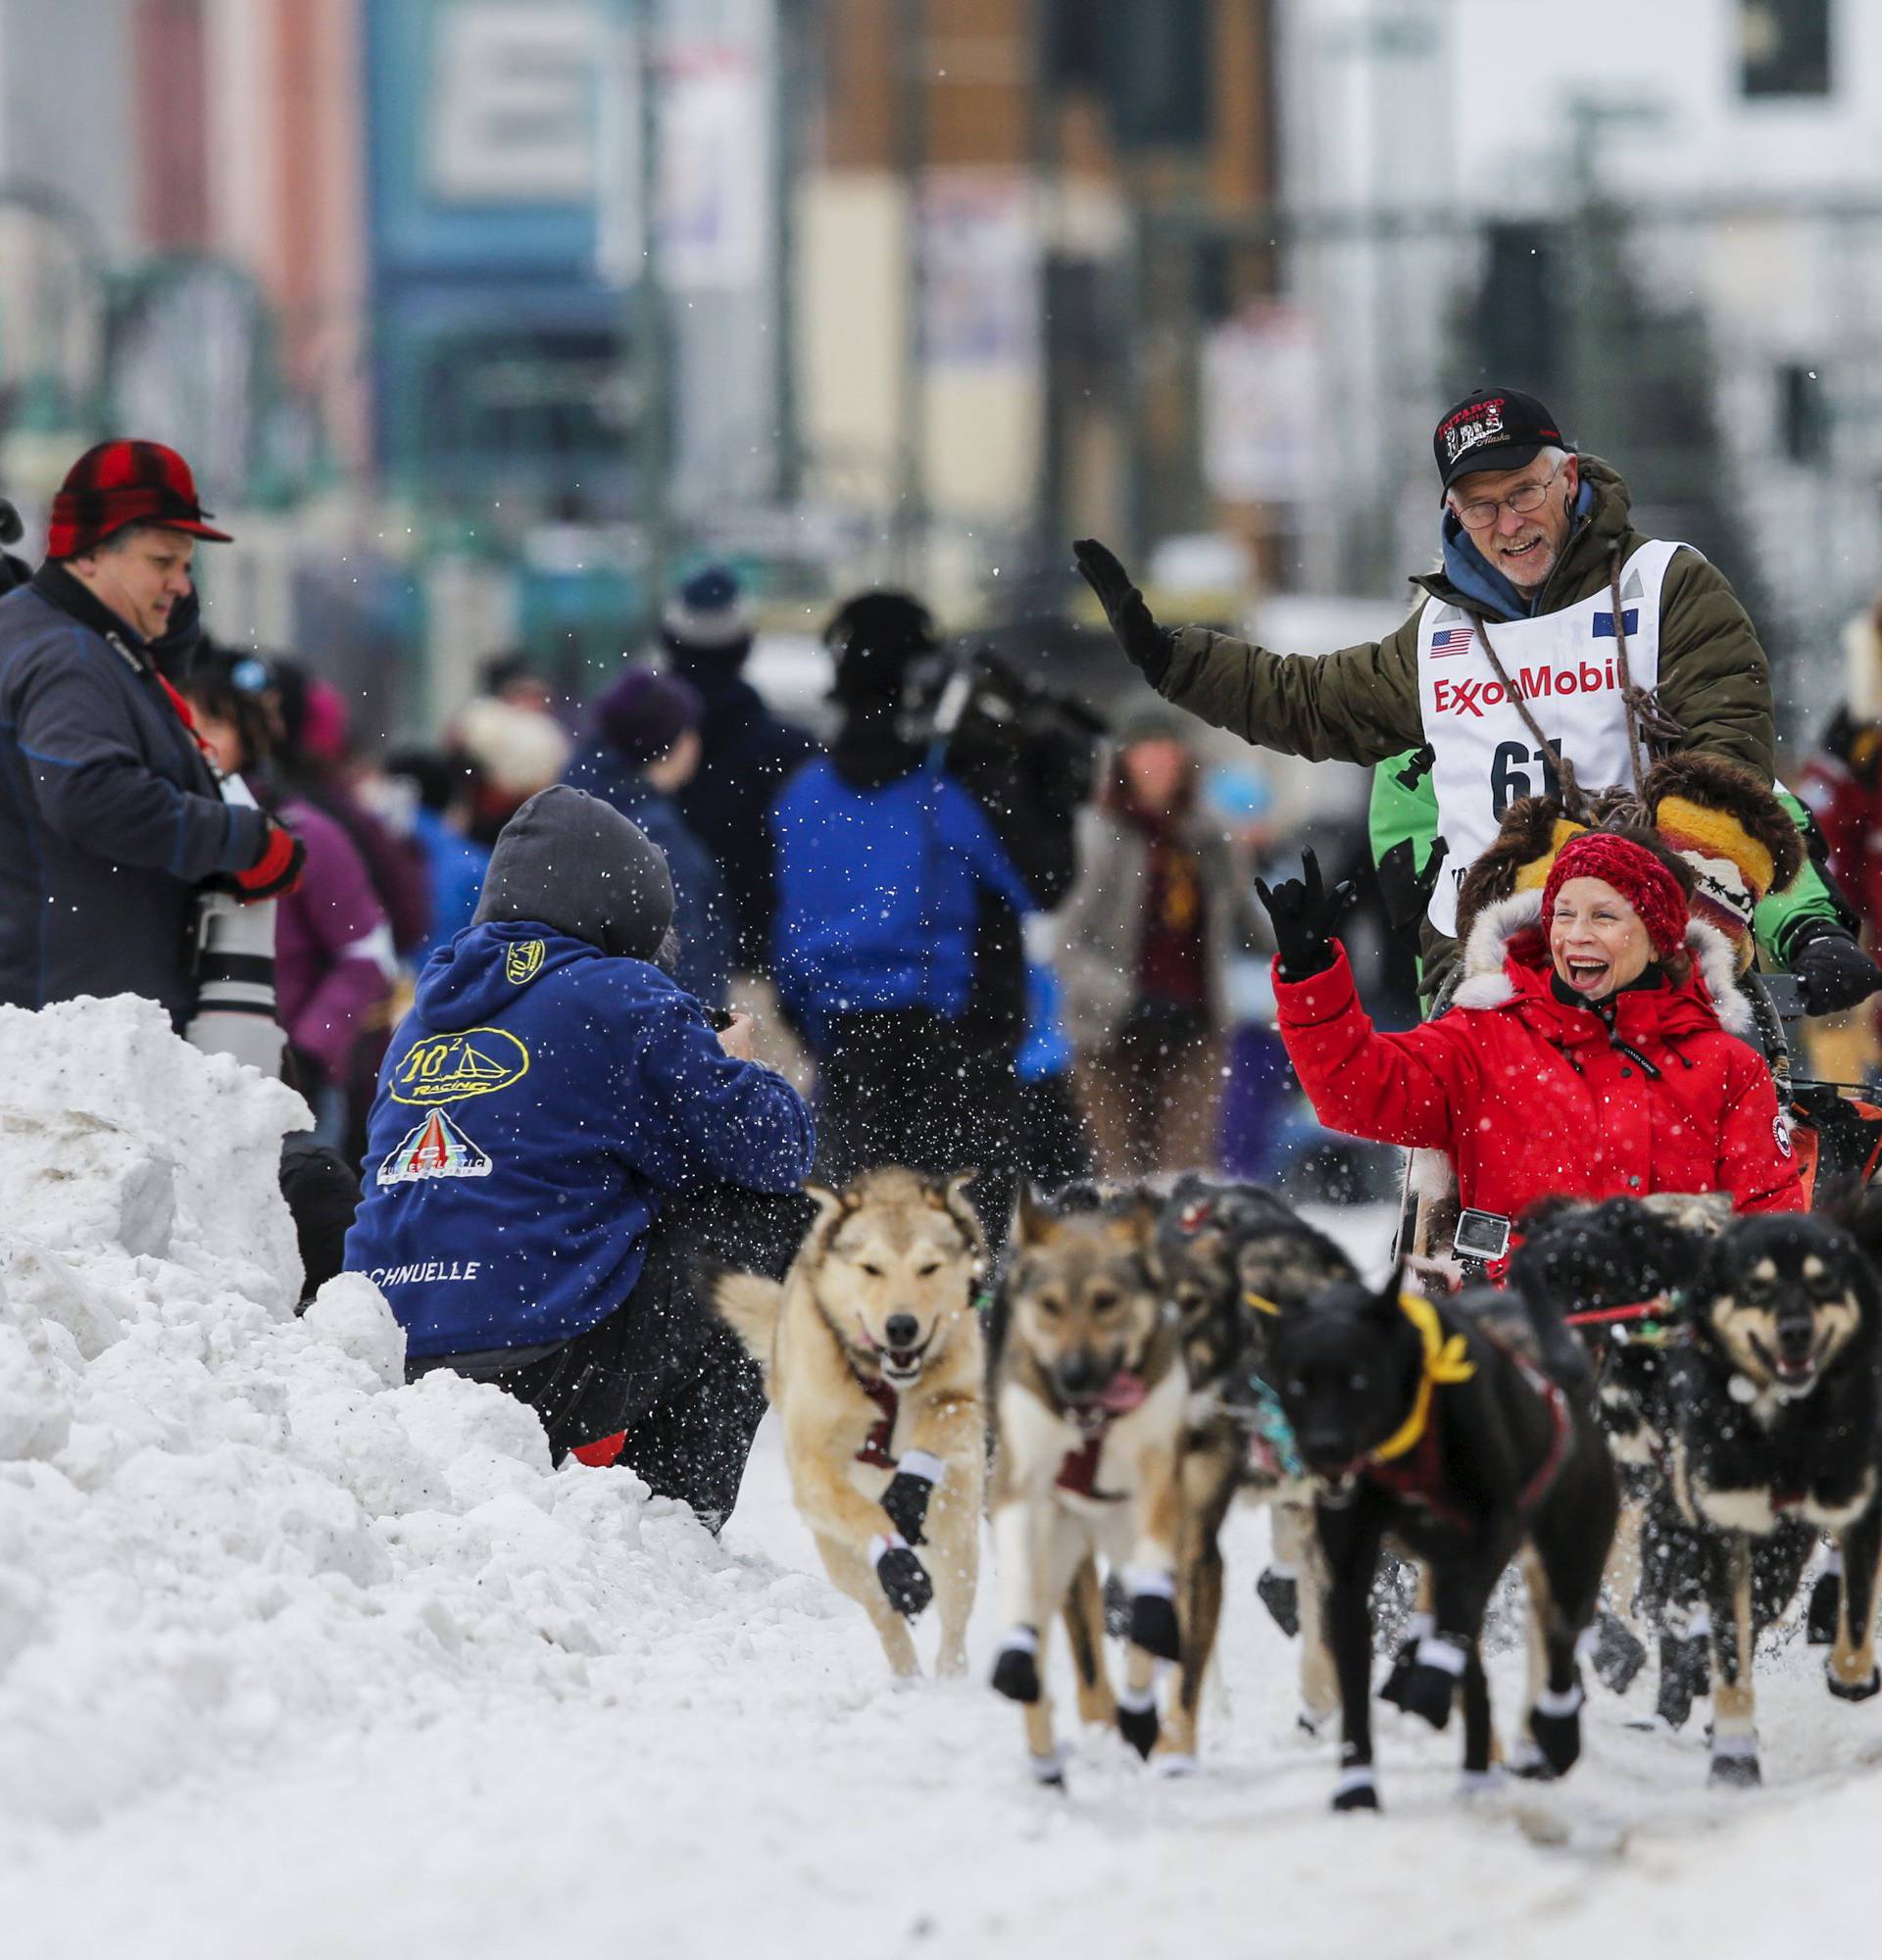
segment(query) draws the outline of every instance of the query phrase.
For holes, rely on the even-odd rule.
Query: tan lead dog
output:
[[[782,1286],[751,1274],[721,1274],[713,1288],[716,1308],[764,1367],[768,1396],[780,1418],[794,1497],[834,1584],[867,1610],[895,1675],[912,1678],[920,1671],[908,1623],[937,1600],[941,1627],[936,1672],[946,1676],[966,1671],[965,1634],[976,1590],[985,1453],[984,1355],[972,1294],[986,1263],[977,1215],[961,1191],[974,1173],[940,1180],[891,1166],[866,1172],[843,1194],[810,1186],[820,1211]]]
[[[1032,1773],[1044,1783],[1063,1781],[1042,1661],[1050,1625],[1064,1610],[1078,1676],[1078,1711],[1083,1720],[1115,1724],[1146,1756],[1157,1739],[1156,1663],[1179,1658],[1179,1632],[1174,1600],[1183,1505],[1176,1464],[1189,1392],[1174,1314],[1166,1310],[1149,1261],[1158,1206],[1147,1197],[1124,1195],[1086,1208],[1045,1208],[1022,1190],[1004,1291],[1009,1320],[995,1387],[996,1443],[991,1507],[1004,1635],[993,1677],[995,1690],[1023,1704]],[[1114,1700],[1103,1658],[1104,1612],[1096,1569],[1099,1558],[1123,1576],[1131,1601],[1126,1685],[1121,1701]]]

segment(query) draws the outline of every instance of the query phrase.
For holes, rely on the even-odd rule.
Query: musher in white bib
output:
[[[1403,626],[1385,639],[1318,657],[1284,656],[1202,627],[1161,628],[1116,558],[1094,539],[1073,547],[1125,653],[1164,698],[1253,742],[1287,753],[1379,765],[1381,784],[1423,799],[1444,848],[1380,865],[1389,904],[1396,868],[1401,915],[1422,913],[1427,984],[1450,955],[1458,877],[1495,834],[1501,810],[1517,797],[1568,788],[1590,797],[1609,787],[1633,789],[1656,757],[1687,750],[1722,754],[1772,779],[1774,735],[1768,664],[1752,623],[1722,574],[1691,547],[1650,539],[1632,527],[1628,488],[1607,463],[1572,451],[1553,415],[1531,395],[1503,388],[1476,391],[1438,421],[1433,444],[1442,487],[1442,568],[1414,579],[1425,595]],[[1853,916],[1813,862],[1785,894],[1765,899],[1754,921],[1765,956],[1797,972],[1812,1013],[1852,1005],[1882,987],[1882,973],[1855,942]],[[1795,820],[1809,828],[1803,807],[1786,799]]]

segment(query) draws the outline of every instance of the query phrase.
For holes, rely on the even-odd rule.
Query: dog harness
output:
[[[899,1407],[899,1394],[888,1382],[879,1377],[872,1382],[864,1378],[852,1365],[851,1372],[858,1385],[880,1411],[879,1419],[870,1429],[862,1446],[855,1452],[854,1460],[875,1467],[894,1471],[898,1463],[890,1448]]]
[[[1098,1490],[1096,1482],[1103,1446],[1111,1426],[1120,1415],[1141,1404],[1141,1392],[1136,1401],[1124,1406],[1111,1406],[1101,1403],[1087,1413],[1075,1413],[1061,1406],[1055,1412],[1083,1431],[1084,1442],[1065,1454],[1055,1481],[1056,1488],[1100,1502],[1121,1502],[1125,1494]],[[1112,1380],[1137,1382],[1128,1370],[1120,1370]]]
[[[1110,1424],[1108,1418],[1101,1426],[1087,1432],[1084,1443],[1065,1455],[1055,1482],[1056,1487],[1070,1494],[1104,1502],[1120,1501],[1123,1494],[1102,1492],[1095,1488],[1102,1448]]]
[[[1416,1295],[1401,1294],[1399,1306],[1420,1334],[1425,1355],[1418,1389],[1406,1422],[1364,1460],[1360,1471],[1368,1481],[1421,1505],[1438,1519],[1468,1534],[1473,1521],[1447,1500],[1439,1435],[1429,1420],[1436,1388],[1471,1380],[1477,1369],[1467,1358],[1467,1345],[1462,1334],[1446,1335],[1435,1306]],[[1541,1462],[1524,1484],[1515,1501],[1518,1514],[1526,1517],[1544,1500],[1565,1461],[1571,1438],[1569,1411],[1563,1391],[1487,1330],[1484,1336],[1508,1357],[1545,1405],[1550,1419],[1550,1438]]]

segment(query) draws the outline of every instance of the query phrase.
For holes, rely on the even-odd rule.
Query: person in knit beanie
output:
[[[1277,1024],[1298,1080],[1327,1128],[1430,1154],[1414,1174],[1433,1202],[1450,1184],[1461,1208],[1484,1213],[1460,1254],[1491,1261],[1520,1235],[1525,1211],[1553,1196],[1584,1202],[1663,1193],[1728,1192],[1738,1212],[1804,1209],[1794,1145],[1766,1062],[1745,1037],[1753,1022],[1721,935],[1689,914],[1692,869],[1651,830],[1585,829],[1560,845],[1539,895],[1512,893],[1480,908],[1463,945],[1463,977],[1445,1012],[1410,1031],[1380,1031],[1361,1004],[1351,965],[1334,932],[1352,887],[1325,888],[1311,851],[1299,878],[1256,887],[1274,924]]]
[[[677,676],[641,664],[627,668],[591,705],[588,728],[565,769],[562,780],[607,802],[646,832],[666,853],[675,891],[674,930],[679,947],[675,976],[683,988],[711,1008],[727,1004],[735,943],[732,906],[717,860],[682,815],[678,800],[700,765],[703,706],[698,690]]]
[[[1626,834],[1585,829],[1565,841],[1556,855],[1542,893],[1541,921],[1549,934],[1556,975],[1579,995],[1598,1000],[1637,981],[1651,964],[1668,965],[1683,956],[1689,919],[1690,878],[1676,870],[1670,855],[1646,833]],[[1612,946],[1589,946],[1586,956],[1576,959],[1574,940],[1559,944],[1558,924],[1579,898],[1598,920],[1603,903],[1615,895],[1626,903],[1644,932],[1644,947],[1631,940],[1631,922],[1622,915]],[[1599,887],[1576,894],[1568,886]]]
[[[736,571],[717,564],[692,573],[676,587],[664,613],[661,636],[669,672],[695,689],[704,705],[699,729],[701,751],[697,770],[674,797],[685,823],[716,858],[731,901],[735,929],[734,969],[752,976],[769,975],[775,867],[768,811],[787,779],[817,752],[817,742],[804,730],[778,717],[743,672],[756,633],[752,607]]]

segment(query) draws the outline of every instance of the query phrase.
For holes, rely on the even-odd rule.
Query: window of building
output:
[[[1049,0],[1041,14],[1044,71],[1054,87],[1098,91],[1109,104],[1115,138],[1123,149],[1158,148],[1200,149],[1208,143],[1211,116],[1213,0]]]
[[[1740,0],[1742,61],[1741,88],[1747,98],[1824,96],[1831,91],[1831,0]]]

